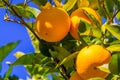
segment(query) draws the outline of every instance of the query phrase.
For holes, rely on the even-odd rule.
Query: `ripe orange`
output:
[[[76,71],[70,78],[69,80],[83,80]]]
[[[90,18],[85,12],[86,12],[91,15],[95,17],[96,19],[100,24],[101,25],[102,24],[100,15],[94,10],[91,8],[85,7],[81,7],[83,8],[78,8],[77,10],[73,11],[70,17],[71,19],[71,27],[70,32],[73,38],[77,39],[78,41],[80,39],[78,33],[78,27],[80,23],[80,20],[82,20],[94,26],[96,25],[94,23]]]
[[[50,7],[50,8],[43,9],[39,15],[38,16],[36,20],[36,29],[37,33],[41,39],[42,39],[48,42],[56,42],[61,40],[68,34],[70,27],[70,21],[69,16],[66,11],[61,8],[54,7]]]
[[[82,49],[77,56],[76,63],[76,68],[78,73],[82,78],[86,80],[90,78],[100,77],[101,78],[105,78],[108,74],[108,73],[103,71],[98,68],[100,66],[104,64],[110,63],[109,62],[111,58],[111,54],[106,49],[99,45],[90,45],[92,46],[87,46]]]

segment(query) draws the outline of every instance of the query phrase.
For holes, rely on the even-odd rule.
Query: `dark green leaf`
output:
[[[49,0],[31,0],[40,7],[42,4],[44,6],[47,2]]]
[[[56,68],[62,65],[62,64],[69,63],[69,65],[74,65],[72,62],[73,59],[75,59],[78,53],[79,52],[74,52],[74,53],[66,57],[57,64]]]
[[[109,68],[111,73],[114,74],[119,74],[120,72],[120,53],[116,53],[112,55],[111,62],[109,64]]]
[[[113,12],[114,0],[105,0],[104,2],[106,11],[107,11],[109,17],[112,17]]]
[[[67,1],[64,5],[63,3],[63,8],[67,11],[71,10],[74,6],[76,4],[77,0],[67,0]]]
[[[42,40],[41,40],[39,44],[39,49],[42,54],[49,57],[51,56],[49,52],[49,49],[52,49],[52,44],[48,42],[46,42]]]
[[[10,75],[13,69],[13,66],[11,64],[10,66],[6,73],[5,74],[5,78],[8,78]]]
[[[120,26],[116,26],[112,25],[104,24],[107,30],[114,36],[118,39],[120,40],[120,33],[119,35],[120,30]]]
[[[115,5],[119,10],[120,8],[120,0],[114,0],[114,3],[117,5]]]
[[[5,45],[0,48],[0,61],[1,63],[3,59],[16,47],[20,41],[16,41],[18,42],[12,42]]]
[[[60,61],[62,60],[69,55],[71,54],[65,49],[66,48],[54,46],[54,51],[50,50],[50,52],[53,57],[57,57]]]
[[[54,51],[50,50],[49,50],[51,54],[54,58],[57,58],[60,62],[63,61],[64,58],[70,55],[70,52],[65,49],[66,48],[54,46]],[[73,67],[74,63],[73,59],[70,60],[66,63],[63,64],[67,67]]]

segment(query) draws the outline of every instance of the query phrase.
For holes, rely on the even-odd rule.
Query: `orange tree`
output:
[[[0,7],[5,8],[6,10],[6,14],[4,18],[5,21],[8,21],[17,23],[22,25],[26,27],[31,38],[33,45],[35,49],[35,53],[26,54],[18,52],[14,54],[17,58],[16,62],[11,63],[9,68],[4,77],[4,79],[8,79],[9,80],[10,73],[12,72],[13,66],[20,65],[24,65],[26,68],[28,72],[32,77],[32,79],[39,80],[48,80],[47,75],[51,74],[54,80],[86,80],[90,79],[93,80],[98,80],[98,79],[102,80],[104,79],[109,80],[113,79],[114,80],[118,80],[120,77],[120,33],[119,35],[120,27],[119,23],[120,19],[120,1],[118,0],[53,0],[55,1],[49,0],[49,2],[46,0],[25,0],[24,3],[16,4],[11,4],[9,0],[0,0]],[[9,53],[19,43],[19,41],[14,43],[10,43],[0,48],[0,60],[2,63],[2,61]],[[30,7],[29,4],[30,1],[36,4],[39,8]],[[27,22],[26,19],[30,19],[34,17],[35,21],[36,22]],[[17,18],[18,20],[11,19],[10,17],[11,15]],[[101,24],[103,19],[105,19],[105,23]],[[64,1],[64,3],[60,2]]]

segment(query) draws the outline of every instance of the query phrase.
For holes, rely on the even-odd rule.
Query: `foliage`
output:
[[[97,12],[100,14],[101,18],[105,18],[106,22],[102,24],[102,25],[95,28],[91,25],[83,21],[81,21],[79,29],[78,33],[80,34],[80,40],[77,40],[72,37],[68,32],[68,34],[64,39],[58,42],[47,42],[43,40],[40,39],[36,33],[35,28],[35,23],[36,22],[32,21],[28,23],[26,20],[35,19],[45,5],[48,1],[47,0],[24,0],[24,2],[19,4],[12,4],[9,2],[13,0],[0,0],[0,8],[2,8],[6,9],[6,15],[4,19],[7,21],[18,23],[24,26],[28,29],[31,39],[36,50],[36,52],[34,53],[24,54],[26,53],[21,54],[21,53],[16,54],[16,58],[18,58],[16,61],[11,64],[9,68],[4,77],[4,79],[12,80],[9,78],[11,73],[14,66],[20,65],[24,65],[26,68],[29,74],[31,75],[32,79],[39,80],[50,80],[46,77],[51,74],[53,76],[53,80],[68,80],[73,72],[76,70],[75,67],[75,62],[78,51],[79,51],[85,46],[94,44],[98,44],[104,46],[111,53],[112,57],[110,62],[108,65],[110,66],[106,69],[110,71],[110,73],[106,79],[107,80],[118,80],[120,77],[120,33],[119,35],[120,29],[120,4],[120,0],[53,0],[56,2],[52,3],[54,1],[50,0],[49,1],[53,6],[60,7],[66,10],[69,15],[70,16],[73,11],[79,8],[84,7],[88,7],[92,8]],[[19,41],[15,42],[13,42],[1,47],[0,50],[0,63],[1,63],[6,56],[18,45]],[[30,1],[38,6],[38,8],[33,7],[29,6],[29,1]],[[95,16],[90,14],[87,16],[92,17],[90,16],[94,17],[90,19],[97,24],[95,20],[94,19]],[[17,18],[18,18],[18,20],[14,20],[9,17],[11,15]],[[118,22],[115,22],[117,18]],[[94,80],[98,80],[98,79],[91,79]],[[104,79],[100,79],[99,80],[103,80]],[[1,64],[0,67],[2,70],[1,66]]]

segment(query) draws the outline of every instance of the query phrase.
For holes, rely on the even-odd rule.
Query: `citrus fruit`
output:
[[[82,49],[77,56],[76,63],[76,69],[78,73],[82,78],[86,80],[92,78],[98,77],[103,78],[105,78],[109,73],[106,72],[101,70],[102,69],[100,69],[97,67],[104,65],[102,64],[107,64],[109,63],[111,58],[111,54],[106,49],[99,45],[90,45],[92,46],[87,46]]]
[[[70,33],[72,36],[74,38],[78,40],[80,39],[78,34],[78,26],[80,26],[79,24],[80,24],[80,20],[82,20],[85,21],[87,23],[92,25],[95,26],[95,24],[94,24],[93,20],[91,20],[91,18],[89,17],[89,15],[87,15],[87,13],[95,17],[94,18],[98,21],[101,26],[102,22],[101,22],[101,18],[100,15],[96,11],[91,8],[88,8],[88,7],[82,7],[82,8],[79,8],[72,12],[70,16],[70,19],[71,19],[71,28],[70,28]],[[86,13],[86,12],[88,12]]]
[[[71,76],[69,80],[83,80],[79,75],[77,72],[73,72],[75,73]]]
[[[70,27],[70,21],[69,16],[66,11],[61,8],[54,7],[50,7],[50,8],[43,9],[39,15],[38,16],[36,20],[36,31],[38,35],[40,38],[41,39],[42,39],[48,42],[56,42],[61,40],[68,34]]]

